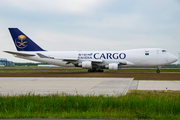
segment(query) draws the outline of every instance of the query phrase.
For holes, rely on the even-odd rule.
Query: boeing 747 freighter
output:
[[[178,59],[177,57],[169,53],[164,49],[158,48],[151,48],[137,49],[118,51],[48,51],[43,49],[34,42],[26,35],[17,28],[9,28],[12,38],[17,49],[17,51],[4,51],[4,52],[12,54],[16,57],[31,60],[54,65],[70,67],[81,67],[84,69],[88,69],[88,72],[103,72],[103,69],[116,70],[118,70],[122,68],[133,67],[151,67],[158,66],[157,73],[161,72],[159,71],[161,66],[170,64],[177,61]]]

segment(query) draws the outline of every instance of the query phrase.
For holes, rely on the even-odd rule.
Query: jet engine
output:
[[[92,62],[90,61],[83,61],[82,64],[82,68],[87,69],[92,69]]]
[[[116,63],[111,63],[108,65],[104,67],[108,68],[110,70],[118,70],[118,64]]]

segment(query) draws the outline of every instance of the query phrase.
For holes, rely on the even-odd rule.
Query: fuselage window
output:
[[[166,52],[166,50],[162,50],[162,52]]]

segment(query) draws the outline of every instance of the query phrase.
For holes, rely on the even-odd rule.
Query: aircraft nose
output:
[[[178,57],[174,56],[174,61],[177,61],[178,59]]]
[[[172,63],[177,61],[178,59],[179,58],[171,54],[168,58],[168,61]]]

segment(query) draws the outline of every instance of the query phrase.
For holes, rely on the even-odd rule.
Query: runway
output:
[[[130,90],[166,90],[166,88],[169,90],[180,90],[180,81],[155,81],[143,80],[139,81],[135,80],[133,82],[133,78],[69,78],[65,77],[67,78],[58,77],[60,78],[42,77],[0,77],[0,94],[5,95],[26,94],[30,92],[35,94],[39,94],[44,95],[55,93],[64,93],[74,95],[78,95],[76,94],[83,95],[110,95],[108,96],[114,95],[118,95],[123,94],[121,95],[126,95],[127,91]]]

